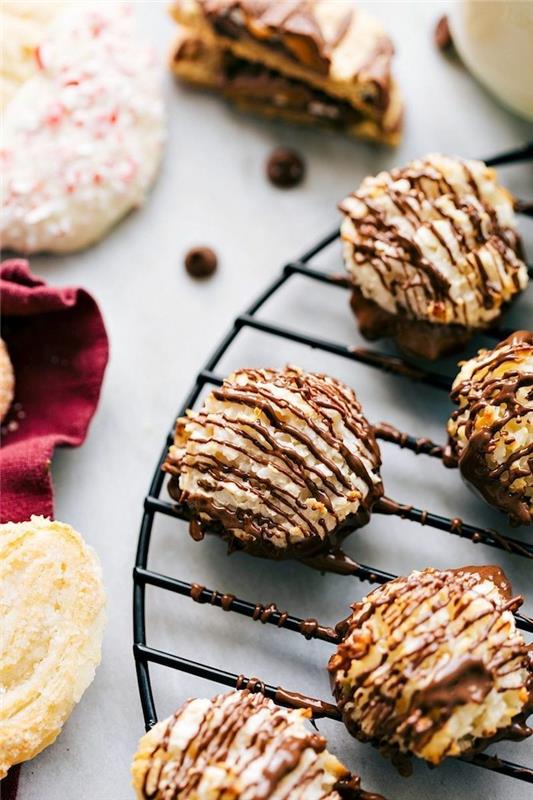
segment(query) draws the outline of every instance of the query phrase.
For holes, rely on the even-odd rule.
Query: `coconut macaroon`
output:
[[[338,380],[320,374],[306,373],[295,367],[280,369],[241,369],[230,375],[221,386],[210,393],[199,412],[189,412],[177,421],[174,441],[163,468],[172,475],[168,491],[177,501],[186,503],[192,516],[191,534],[198,539],[209,529],[228,540],[231,549],[244,549],[257,555],[277,558],[310,556],[331,550],[350,530],[367,523],[373,504],[384,493],[379,473],[380,453],[373,432],[353,391]]]
[[[163,800],[167,798],[205,800],[217,800],[230,797],[245,800],[298,800],[305,796],[306,800],[340,800],[345,796],[353,800],[379,800],[378,795],[368,795],[360,789],[360,779],[352,774],[326,749],[326,740],[304,724],[311,712],[304,710],[289,710],[278,706],[262,695],[243,691],[232,691],[214,698],[189,700],[171,717],[159,723],[141,739],[132,764],[133,784],[138,800]]]
[[[470,567],[442,570],[428,568],[394,580],[376,589],[352,607],[352,614],[344,624],[344,640],[328,663],[333,689],[347,727],[359,739],[375,743],[393,759],[412,754],[437,765],[446,757],[472,753],[499,739],[528,737],[533,731],[526,724],[527,716],[533,709],[533,650],[525,644],[516,626],[512,611],[520,606],[522,597],[512,597],[509,583],[499,567]]]
[[[0,616],[1,620],[0,677],[0,780],[11,766],[34,757],[56,739],[74,707],[92,680],[101,655],[105,601],[100,565],[94,552],[70,526],[34,515],[28,522],[0,524]]]
[[[461,348],[477,332],[494,324],[508,303],[528,285],[527,268],[521,257],[521,245],[516,225],[513,196],[497,182],[496,173],[482,162],[434,154],[395,169],[366,178],[358,189],[339,205],[344,217],[341,229],[346,266],[353,284],[352,304],[362,334],[369,339],[392,336],[403,351],[433,359]]]
[[[447,466],[458,465],[464,478],[492,505],[507,513],[512,523],[530,525],[533,520],[533,332],[519,331],[506,339],[491,350],[480,350],[475,357],[463,363],[452,387],[451,397],[459,407],[452,415],[448,423],[449,442],[445,456]]]

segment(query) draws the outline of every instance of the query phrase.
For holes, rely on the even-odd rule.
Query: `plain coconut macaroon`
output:
[[[517,331],[492,349],[480,350],[475,357],[463,362],[452,387],[451,398],[458,406],[448,422],[449,440],[444,462],[447,466],[458,466],[464,479],[480,493],[489,503],[506,513],[512,523],[530,525],[533,521],[533,332]]]
[[[101,656],[105,598],[99,562],[94,552],[70,526],[34,515],[28,522],[0,524],[0,605],[2,646],[0,652],[0,780],[12,765],[31,759],[55,741],[77,702],[92,681]]]
[[[280,707],[261,694],[254,694],[246,690],[229,692],[211,699],[193,699],[188,701],[172,716],[156,725],[141,739],[132,764],[133,784],[138,800],[165,800],[170,797],[179,800],[224,800],[231,797],[237,800],[330,800],[384,800],[379,796],[361,791],[359,777],[352,775],[326,748],[326,739],[305,724],[311,712],[303,709],[293,710]]]
[[[174,444],[170,447],[163,469],[170,474],[169,492],[174,499],[187,505],[191,516],[191,535],[200,539],[207,530],[218,533],[229,543],[230,549],[243,549],[253,554],[272,558],[307,557],[330,552],[350,530],[367,523],[374,503],[384,493],[379,473],[380,455],[374,434],[353,391],[340,381],[322,374],[307,373],[293,366],[282,369],[241,369],[230,375],[221,386],[210,393],[199,411],[191,411],[177,421]]]
[[[456,569],[440,570],[429,568],[393,580],[377,588],[352,607],[352,615],[339,627],[344,639],[329,662],[333,691],[347,728],[358,739],[374,743],[402,769],[411,754],[436,765],[446,757],[472,754],[496,740],[525,738],[533,732],[527,725],[527,717],[533,710],[533,652],[516,627],[513,611],[521,605],[522,597],[512,597],[510,584],[499,567],[469,566]]]
[[[353,287],[352,306],[362,334],[369,339],[392,337],[402,351],[431,359],[461,350],[475,334],[495,324],[507,306],[528,284],[527,267],[523,260],[512,195],[498,183],[495,171],[482,162],[432,154],[386,172],[365,178],[360,187],[339,205],[344,217],[341,227],[345,263]]]

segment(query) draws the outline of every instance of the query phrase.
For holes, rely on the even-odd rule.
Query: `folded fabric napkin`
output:
[[[59,445],[77,446],[82,443],[97,405],[108,356],[108,341],[101,313],[94,299],[83,289],[71,287],[53,288],[32,274],[27,260],[13,259],[0,263],[0,278],[2,333],[15,371],[15,399],[2,425],[2,445],[0,452],[1,491],[0,496],[0,521],[24,521],[32,515],[53,516],[53,490],[50,472],[50,461],[55,447]]]

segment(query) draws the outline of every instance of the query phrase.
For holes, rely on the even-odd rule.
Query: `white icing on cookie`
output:
[[[68,4],[70,0],[2,0],[0,7],[0,29],[2,33],[2,58],[0,62],[0,107],[4,107],[12,98],[21,85],[32,77],[39,70],[35,55],[35,51],[51,22]]]
[[[94,10],[79,6],[60,14],[51,25],[36,51],[39,71],[20,88],[5,110],[3,143],[0,152],[0,164],[4,177],[4,202],[0,217],[0,230],[3,246],[19,252],[68,252],[85,247],[98,239],[127,212],[141,203],[157,171],[164,141],[164,112],[157,67],[151,51],[139,42],[132,9],[121,4],[100,4]]]

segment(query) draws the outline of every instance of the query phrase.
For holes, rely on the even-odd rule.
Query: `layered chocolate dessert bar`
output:
[[[314,124],[344,131],[352,135],[396,145],[401,135],[402,103],[399,91],[391,75],[392,44],[379,23],[352,2],[333,2],[318,0],[276,2],[276,0],[176,0],[171,12],[179,26],[171,57],[171,68],[178,77],[195,84],[216,90],[243,110],[298,123]]]

